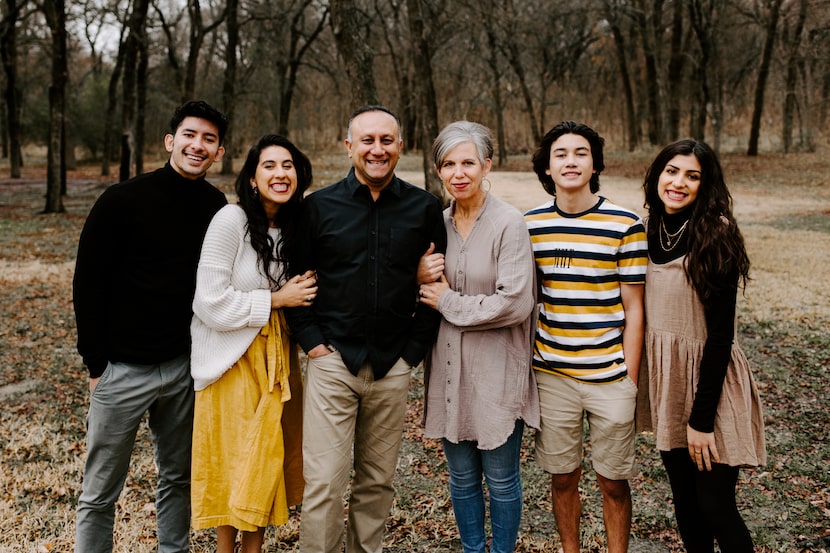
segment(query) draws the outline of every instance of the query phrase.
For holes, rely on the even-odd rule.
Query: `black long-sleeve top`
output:
[[[446,237],[441,204],[435,196],[395,177],[381,192],[377,200],[373,199],[367,186],[360,184],[352,170],[346,178],[312,194],[306,200],[304,214],[290,266],[296,274],[312,268],[317,274],[319,291],[312,306],[286,309],[286,317],[293,336],[306,352],[321,344],[330,344],[339,350],[347,367],[355,375],[367,360],[371,365],[376,379],[382,378],[400,357],[412,365],[419,363],[435,339],[440,318],[438,312],[418,302],[417,265],[432,241],[438,253],[446,250]]]
[[[92,378],[100,377],[109,360],[151,365],[190,352],[190,325],[195,284],[195,275],[204,234],[214,214],[227,202],[223,193],[203,179],[192,180],[182,177],[168,164],[161,168],[109,187],[98,199],[89,213],[80,237],[73,286],[73,296],[78,335],[78,350]]]
[[[732,346],[734,340],[738,277],[737,273],[729,279],[735,285],[725,286],[716,291],[704,306],[707,334],[699,371],[699,379],[689,420],[689,425],[696,430],[708,433],[713,432],[717,408],[730,359]],[[669,252],[665,252],[661,247],[659,241],[659,231],[648,237],[648,250],[651,261],[657,264],[664,264],[679,258],[688,252],[688,229],[679,238],[678,245]],[[681,212],[676,214],[665,214],[663,218],[668,232],[674,234],[688,219],[689,213]]]

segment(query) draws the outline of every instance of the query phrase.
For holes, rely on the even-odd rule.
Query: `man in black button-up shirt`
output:
[[[317,272],[319,291],[312,307],[289,309],[286,313],[292,334],[308,354],[304,419],[304,473],[306,480],[301,529],[301,549],[304,553],[341,551],[343,528],[343,497],[348,481],[353,446],[355,474],[351,492],[346,551],[380,551],[383,530],[395,492],[391,486],[401,439],[411,367],[420,363],[434,340],[441,315],[418,302],[417,264],[432,242],[440,252],[445,251],[446,237],[440,202],[434,196],[395,177],[394,171],[403,147],[399,119],[385,107],[366,106],[353,114],[345,144],[354,167],[346,178],[307,197],[304,221],[291,266],[298,274],[310,268]]]

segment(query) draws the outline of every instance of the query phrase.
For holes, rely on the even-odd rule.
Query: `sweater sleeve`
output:
[[[734,339],[737,292],[737,279],[734,285],[715,292],[708,306],[704,307],[707,331],[707,336],[702,356],[697,387],[688,425],[698,431],[709,433],[714,431],[716,413],[729,363]]]
[[[212,220],[204,239],[196,277],[196,288],[193,305],[194,314],[208,326],[218,331],[230,331],[247,327],[263,327],[268,321],[271,309],[271,301],[270,290],[266,288],[245,290],[239,289],[234,285],[234,272],[256,271],[257,267],[240,267],[235,265],[240,250],[248,246],[245,240],[246,230],[246,221],[244,213],[238,206],[230,205],[220,210]]]
[[[107,300],[110,296],[105,291],[111,286],[112,272],[108,267],[119,250],[113,242],[119,234],[117,224],[122,214],[111,192],[106,191],[95,203],[86,220],[80,237],[73,280],[73,299],[78,337],[77,348],[89,373],[90,378],[100,377],[104,371],[108,361],[107,335],[108,309]]]
[[[535,267],[531,245],[524,219],[517,213],[517,217],[505,220],[504,225],[494,242],[496,265],[492,268],[495,283],[493,294],[464,295],[453,290],[444,293],[439,300],[438,309],[442,315],[449,323],[470,330],[485,330],[500,327],[513,326],[522,322],[531,314],[535,303],[533,291]]]

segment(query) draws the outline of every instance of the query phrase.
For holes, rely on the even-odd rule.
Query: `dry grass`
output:
[[[825,441],[830,418],[825,405],[830,367],[830,239],[830,184],[826,165],[819,154],[749,158],[734,156],[725,159],[739,219],[753,260],[753,280],[739,306],[743,342],[756,371],[767,409],[769,464],[763,469],[744,472],[738,498],[761,551],[826,551],[830,537],[830,451]],[[0,519],[4,521],[0,552],[71,551],[74,531],[74,505],[80,490],[84,445],[84,421],[87,400],[86,379],[74,347],[75,335],[71,301],[71,275],[78,234],[90,204],[106,185],[90,171],[72,174],[65,215],[38,215],[43,203],[43,176],[29,167],[23,183],[0,179],[0,277],[3,320],[0,324],[0,398],[3,402]],[[399,495],[388,524],[387,551],[460,551],[446,487],[446,468],[438,443],[424,439],[417,424],[422,406],[421,374],[416,374],[412,389],[405,442],[396,479]],[[637,438],[642,470],[634,483],[634,551],[678,550],[667,482],[649,437]],[[153,494],[155,475],[146,427],[139,435],[130,476],[117,507],[116,552],[142,552],[155,550]],[[549,503],[547,478],[534,463],[530,433],[525,436],[523,471],[526,509],[518,551],[554,551],[559,546]],[[620,156],[610,158],[602,192],[613,200],[637,210],[642,203],[638,179],[648,160]],[[490,176],[494,192],[526,210],[546,199],[532,173],[497,172]],[[600,551],[604,545],[597,487],[589,471],[584,483],[583,550]],[[287,526],[267,531],[268,551],[297,550],[297,514]],[[193,551],[212,551],[214,542],[210,531],[193,534]],[[418,181],[418,159],[406,158],[403,177]],[[332,179],[341,166],[316,172]],[[230,181],[219,179],[222,187],[230,192]]]

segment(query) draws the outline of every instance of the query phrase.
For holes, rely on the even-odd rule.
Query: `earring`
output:
[[[491,181],[488,180],[490,179],[484,178],[482,181],[483,186],[482,188],[486,191],[484,192],[489,192],[492,186]]]
[[[258,198],[260,193],[259,192],[258,188],[255,186],[253,186],[249,189],[251,190],[251,194],[254,198]]]

